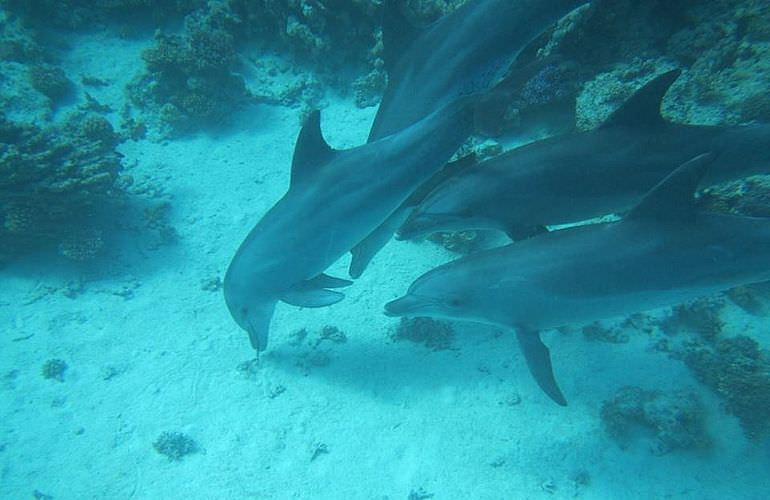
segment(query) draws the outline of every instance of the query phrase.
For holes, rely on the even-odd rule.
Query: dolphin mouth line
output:
[[[385,304],[385,315],[391,317],[411,316],[419,313],[421,314],[425,312],[426,307],[436,303],[436,301],[431,298],[408,294]]]

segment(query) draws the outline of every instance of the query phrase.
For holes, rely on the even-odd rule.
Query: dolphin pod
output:
[[[277,301],[305,307],[320,307],[334,304],[345,296],[333,289],[347,286],[351,282],[322,274],[327,267],[391,218],[392,214],[438,172],[471,133],[480,102],[522,48],[555,21],[587,0],[474,0],[419,34],[407,27],[394,1],[385,1],[383,22],[388,40],[389,82],[366,145],[346,151],[333,151],[321,138],[319,113],[312,114],[299,135],[294,153],[290,189],[260,220],[239,247],[225,275],[223,288],[228,309],[238,325],[248,332],[252,347],[259,352],[267,347],[269,325]],[[377,246],[367,245],[365,253],[354,251],[354,265],[363,268],[362,254],[366,263],[389,238],[402,219],[398,218],[383,241],[376,237]]]
[[[398,231],[398,239],[411,239],[438,231],[481,229],[503,230],[515,241],[531,233],[538,227],[571,223],[628,210],[651,188],[680,164],[705,151],[719,153],[703,181],[707,185],[732,180],[758,173],[767,173],[770,166],[770,125],[756,124],[741,126],[702,126],[677,124],[663,119],[659,111],[664,95],[680,74],[678,69],[655,77],[632,96],[597,129],[554,137],[534,142],[472,166],[438,184],[412,212]]]
[[[645,195],[620,222],[574,227],[543,234],[498,248],[479,252],[436,268],[419,277],[409,288],[406,295],[387,304],[386,313],[392,316],[427,316],[475,321],[515,330],[529,368],[539,386],[558,404],[567,405],[553,375],[549,351],[540,340],[538,330],[572,324],[579,324],[679,303],[733,287],[770,279],[770,220],[696,212],[694,192],[715,155],[710,153],[697,157],[678,168]]]
[[[300,131],[295,147],[289,190],[256,224],[236,252],[225,274],[224,293],[228,309],[257,352],[266,349],[273,310],[279,301],[302,307],[325,307],[345,298],[339,290],[353,282],[325,274],[326,269],[347,251],[352,253],[350,276],[356,278],[399,226],[402,239],[437,230],[500,229],[519,242],[476,253],[435,268],[414,281],[404,296],[385,304],[387,316],[427,316],[491,324],[514,330],[528,367],[536,383],[559,406],[568,403],[555,378],[549,349],[540,338],[540,331],[675,304],[740,285],[770,279],[770,220],[696,212],[694,196],[697,187],[764,171],[770,161],[770,126],[710,127],[675,124],[662,119],[659,105],[680,71],[672,71],[653,78],[595,130],[554,137],[515,149],[478,165],[466,159],[448,161],[478,126],[480,114],[489,109],[500,82],[517,71],[511,64],[524,47],[558,19],[588,1],[572,0],[472,0],[421,32],[408,26],[393,0],[383,2],[383,36],[389,83],[365,145],[337,152],[322,137],[319,111],[312,113]],[[574,222],[617,211],[626,214],[619,222],[579,226],[530,237],[536,227]]]

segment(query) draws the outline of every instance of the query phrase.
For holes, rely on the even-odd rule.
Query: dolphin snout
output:
[[[420,307],[424,305],[424,301],[412,295],[407,295],[387,303],[385,306],[385,315],[392,317],[398,317],[408,315],[419,310]]]

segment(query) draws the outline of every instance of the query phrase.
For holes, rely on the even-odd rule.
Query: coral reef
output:
[[[167,22],[196,8],[205,5],[205,0],[173,0],[160,2],[153,0],[4,0],[3,4],[11,12],[21,17],[29,24],[35,27],[51,26],[67,29],[78,29],[96,24],[113,24],[122,25],[127,24],[150,25]]]
[[[167,457],[169,461],[180,461],[186,456],[200,451],[198,444],[189,436],[183,433],[166,431],[159,436],[153,444],[153,446],[158,453]]]
[[[174,133],[185,132],[221,122],[249,99],[243,79],[234,73],[236,54],[233,37],[228,30],[235,21],[226,9],[213,9],[205,14],[195,13],[186,17],[184,34],[178,35],[156,34],[155,45],[145,50],[142,55],[148,71],[137,76],[127,89],[129,96],[133,103],[155,114]]]
[[[770,435],[770,352],[761,349],[755,340],[745,336],[738,336],[720,340],[713,345],[693,344],[685,354],[684,361],[700,381],[709,387],[725,400],[727,411],[738,418],[747,436],[758,441]]]
[[[103,246],[104,217],[108,216],[109,208],[120,201],[115,196],[120,194],[116,181],[121,168],[120,155],[114,150],[117,140],[108,123],[101,118],[75,116],[68,125],[42,128],[32,125],[10,122],[0,115],[0,234],[0,261],[21,254],[45,248],[58,248],[63,255],[78,260],[95,256]]]
[[[694,394],[682,390],[669,393],[647,390],[633,386],[626,386],[619,389],[611,399],[604,402],[601,411],[601,418],[605,429],[611,438],[624,449],[637,439],[647,439],[650,443],[650,449],[653,454],[660,455],[677,450],[696,450],[706,448],[711,440],[707,434],[704,423],[703,414],[699,400]]]
[[[541,59],[555,55],[572,64],[573,71],[570,76],[581,90],[577,96],[577,126],[583,130],[595,127],[635,89],[654,74],[676,67],[684,67],[686,71],[671,91],[664,104],[664,111],[672,120],[693,123],[731,123],[770,119],[770,100],[765,90],[770,82],[770,60],[766,40],[770,19],[770,10],[762,0],[713,0],[705,2],[690,0],[679,2],[618,0],[610,2],[596,2],[561,21],[536,52]]]
[[[700,207],[706,210],[729,214],[758,217],[770,217],[770,176],[758,175],[716,186],[704,190],[698,201]]]
[[[68,366],[66,362],[60,359],[48,359],[43,365],[41,371],[42,376],[46,379],[57,380],[55,381],[64,382],[64,376]]]
[[[406,318],[402,317],[397,327],[390,332],[390,338],[394,341],[406,340],[417,343],[423,344],[428,348],[434,351],[453,349],[452,345],[454,338],[454,330],[449,322],[430,318],[416,317],[418,318]]]
[[[31,86],[36,90],[50,99],[54,107],[65,98],[72,94],[74,88],[74,84],[66,75],[62,69],[51,65],[38,64],[28,67],[28,76]]]

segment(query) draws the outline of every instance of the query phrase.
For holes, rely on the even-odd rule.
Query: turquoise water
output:
[[[410,499],[627,498],[766,499],[770,461],[770,359],[766,327],[769,296],[761,268],[737,288],[691,302],[542,331],[556,380],[569,405],[557,406],[535,383],[512,329],[482,321],[386,317],[385,304],[404,295],[415,279],[439,265],[509,243],[502,231],[445,232],[417,241],[389,240],[358,280],[340,289],[345,299],[322,308],[289,305],[283,288],[269,324],[269,345],[258,355],[224,303],[225,272],[248,233],[286,194],[300,126],[314,109],[320,109],[322,136],[336,151],[365,147],[383,95],[399,83],[393,65],[414,43],[439,44],[403,28],[393,57],[383,45],[381,2],[109,1],[8,1],[0,2],[0,103],[0,317],[4,326],[0,356],[0,498],[315,498]],[[474,134],[459,150],[486,160],[541,138],[593,130],[652,77],[677,67],[683,70],[662,103],[663,116],[670,122],[719,127],[769,122],[770,12],[762,1],[709,2],[597,2],[559,18],[523,49],[509,74],[507,48],[473,72],[458,93],[482,92],[503,80],[493,103],[499,135]],[[339,241],[369,215],[382,195],[367,194],[397,168],[382,159],[394,145],[340,167],[373,174],[349,191],[362,194],[348,219],[312,224],[349,196],[337,195],[287,221],[279,249],[262,259],[284,266],[281,273],[256,280],[263,291],[319,254],[329,276],[347,278],[350,256],[324,253],[306,239],[320,235]],[[759,176],[716,187],[701,196],[701,207],[742,216],[767,216],[766,180]],[[422,1],[403,4],[399,23],[438,26],[465,1]],[[398,160],[407,163],[440,139],[434,132],[430,141],[404,150]],[[430,81],[460,77],[446,59]],[[495,2],[470,0],[461,12],[478,12]],[[441,42],[461,37],[462,22],[440,37]],[[495,34],[490,31],[466,37],[465,48]],[[404,95],[430,95],[428,82]],[[454,94],[445,90],[435,95],[438,108]],[[426,45],[429,59],[440,48]]]

